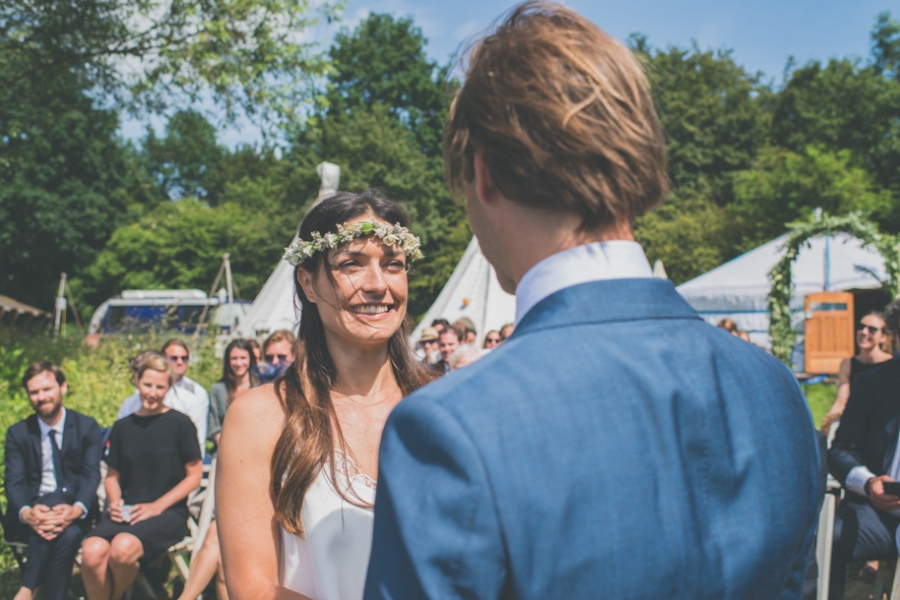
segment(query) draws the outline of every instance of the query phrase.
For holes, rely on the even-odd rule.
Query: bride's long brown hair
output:
[[[289,532],[302,535],[301,507],[306,493],[321,468],[327,468],[335,482],[335,437],[343,450],[343,438],[330,395],[337,375],[334,364],[326,346],[324,326],[315,303],[309,301],[297,281],[298,270],[303,268],[314,276],[326,265],[328,251],[317,253],[296,267],[294,274],[295,292],[302,307],[295,364],[275,384],[275,391],[284,408],[286,417],[284,429],[275,447],[271,465],[271,489],[277,521]],[[313,231],[323,233],[336,231],[337,226],[371,211],[378,220],[408,226],[408,218],[400,206],[376,190],[368,190],[360,194],[339,193],[324,200],[312,208],[300,224],[299,238],[308,240]],[[388,353],[392,371],[404,397],[434,379],[437,374],[415,357],[408,343],[409,325],[408,317],[388,341]],[[349,498],[338,485],[338,493],[346,500],[360,506],[367,506],[359,497]],[[334,282],[331,272],[325,268],[329,281]]]

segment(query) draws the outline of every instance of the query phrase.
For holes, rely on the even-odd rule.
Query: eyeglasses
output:
[[[500,343],[502,339],[498,338],[488,338],[487,341],[489,343]]]
[[[287,360],[288,356],[285,354],[266,354],[264,359],[268,362],[275,362],[276,357],[279,362]]]
[[[188,362],[189,358],[187,355],[183,356],[174,355],[169,357],[170,361],[173,362]]]
[[[860,323],[858,326],[858,331],[867,330],[869,334],[873,335],[881,331],[881,329],[877,327],[867,325]]]

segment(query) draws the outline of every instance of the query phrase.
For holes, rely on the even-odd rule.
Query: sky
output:
[[[870,44],[869,36],[878,12],[892,9],[893,18],[900,18],[900,7],[891,0],[694,0],[667,1],[663,0],[566,0],[567,5],[585,16],[616,38],[623,40],[632,33],[644,34],[653,48],[689,47],[696,42],[701,49],[731,49],[736,62],[751,72],[761,71],[767,80],[780,85],[787,60],[791,56],[801,65],[809,61],[849,56],[868,59]],[[484,31],[516,3],[505,0],[348,0],[341,24],[321,28],[314,34],[320,44],[327,49],[335,32],[342,27],[352,28],[371,12],[387,12],[399,17],[411,17],[429,41],[426,49],[432,58],[442,64],[468,40]],[[220,140],[229,147],[260,141],[259,132],[252,125],[244,124],[222,132]],[[124,135],[131,138],[141,135],[145,124],[129,120],[123,126]]]

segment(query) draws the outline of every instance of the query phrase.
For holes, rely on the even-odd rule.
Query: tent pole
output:
[[[66,273],[62,271],[58,291],[55,303],[54,332],[54,343],[58,340],[60,329],[66,308],[66,302],[64,294],[66,283]]]

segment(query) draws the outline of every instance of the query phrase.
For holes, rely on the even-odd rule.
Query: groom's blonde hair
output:
[[[632,52],[575,11],[553,3],[537,1],[521,4],[488,36],[475,43],[470,52],[465,84],[457,93],[450,111],[444,139],[445,170],[450,187],[458,196],[474,177],[473,160],[474,152],[481,152],[494,184],[507,198],[527,205],[578,212],[584,229],[628,222],[660,203],[668,192],[663,135],[641,65]]]

